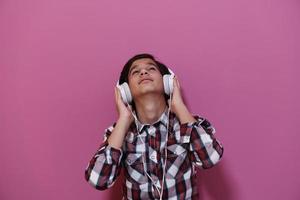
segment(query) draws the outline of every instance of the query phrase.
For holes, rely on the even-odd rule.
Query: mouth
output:
[[[150,81],[154,81],[151,79],[145,78],[147,79],[143,79],[138,83],[140,84],[145,83]]]

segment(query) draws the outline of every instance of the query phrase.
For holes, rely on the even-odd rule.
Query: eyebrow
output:
[[[156,63],[152,61],[149,61],[145,64],[151,64],[155,66],[156,66],[157,70],[158,68],[158,67]],[[138,67],[138,65],[134,65],[134,67],[133,65],[129,71],[129,75],[131,72],[131,71],[137,67]]]

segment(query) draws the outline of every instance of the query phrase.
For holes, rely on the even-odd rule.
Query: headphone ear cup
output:
[[[131,104],[132,100],[132,96],[128,85],[125,81],[123,84],[119,85],[118,86],[118,87],[120,90],[121,95],[122,99],[125,104]]]
[[[174,74],[167,74],[163,76],[164,90],[167,95],[170,96],[173,91],[173,84]]]

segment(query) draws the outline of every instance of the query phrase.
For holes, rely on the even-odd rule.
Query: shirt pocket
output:
[[[187,172],[190,168],[190,161],[188,157],[188,150],[189,144],[186,139],[187,138],[181,138],[178,142],[178,143],[170,145],[167,148],[167,162],[166,171],[167,169],[166,176],[168,178],[182,178],[183,174]]]
[[[126,168],[128,175],[138,183],[142,184],[147,182],[147,179],[145,175],[143,159],[143,153],[141,152],[127,152],[127,156],[125,160],[126,166]]]
[[[143,153],[141,152],[128,152],[127,155],[126,160],[126,164],[132,166],[136,165],[143,164]]]

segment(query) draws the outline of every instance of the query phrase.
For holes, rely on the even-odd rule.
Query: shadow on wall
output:
[[[110,190],[111,190],[109,194],[110,194],[109,197],[110,200],[121,200],[123,197],[122,185],[125,179],[123,171],[124,170],[123,168],[119,176],[114,184]]]
[[[197,175],[198,179],[198,183],[199,199],[202,200],[208,199],[211,200],[230,200],[237,199],[233,195],[233,190],[235,186],[229,183],[234,183],[234,180],[229,176],[227,174],[225,159],[224,159],[214,167],[210,169],[204,170],[198,170]],[[123,193],[122,188],[122,184],[124,180],[124,175],[122,170],[122,172],[116,181],[112,188],[110,188],[110,195],[109,199],[114,200],[121,200],[123,196],[122,195]]]
[[[232,200],[237,199],[234,195],[234,193],[238,193],[239,192],[233,189],[237,187],[231,183],[235,182],[232,177],[228,175],[228,171],[226,167],[226,160],[224,159],[214,167],[210,169],[202,170],[198,170],[197,175],[198,179],[198,183],[199,199],[220,200]]]

